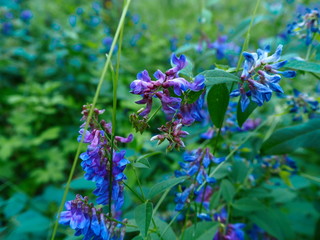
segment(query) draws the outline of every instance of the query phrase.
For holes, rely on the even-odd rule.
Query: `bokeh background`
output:
[[[105,54],[109,51],[122,9],[123,0],[70,0],[66,1],[60,0],[45,1],[41,0],[0,0],[0,192],[0,239],[48,239],[70,170],[77,146],[77,139],[80,122],[82,105],[91,102],[106,58]],[[194,60],[195,71],[200,72],[205,69],[213,68],[216,63],[235,66],[250,20],[250,14],[254,6],[254,1],[250,0],[133,0],[125,21],[124,36],[120,70],[118,127],[119,135],[126,135],[132,131],[128,118],[129,114],[140,109],[134,102],[137,98],[129,93],[129,85],[139,71],[148,69],[152,72],[158,69],[167,69],[172,52],[187,54],[189,58]],[[274,47],[279,43],[286,43],[284,50],[287,56],[302,57],[305,53],[305,46],[303,42],[286,35],[286,25],[293,21],[296,13],[303,6],[316,4],[316,1],[262,1],[251,34],[250,46],[251,50],[268,43]],[[319,197],[319,184],[299,179],[303,204],[298,206],[304,215],[292,214],[297,227],[307,221],[298,232],[308,239],[314,236],[320,208],[315,202]],[[172,153],[165,157],[157,158],[153,161],[150,169],[140,177],[152,184],[165,175],[171,175],[177,167],[178,153]],[[320,171],[318,153],[300,152],[297,158],[298,166],[311,175],[318,176]],[[105,79],[97,107],[106,109],[105,118],[111,121],[112,92],[111,75]],[[138,135],[127,151],[132,155],[154,149],[154,145],[148,142],[156,126],[151,126],[151,130],[144,135]],[[82,179],[83,173],[79,164],[67,199],[74,198],[75,193],[91,194],[92,185]],[[312,93],[316,92],[317,78],[310,75],[301,75],[295,80],[288,80],[288,89],[297,88]],[[218,50],[214,48],[209,49],[207,43],[213,43],[220,38],[230,47],[219,56]],[[71,229],[59,228],[58,239],[74,239]],[[132,200],[126,200],[125,212],[130,216]],[[279,202],[291,201],[296,197],[289,194]],[[128,179],[133,173],[128,170]],[[313,57],[319,61],[319,54]]]

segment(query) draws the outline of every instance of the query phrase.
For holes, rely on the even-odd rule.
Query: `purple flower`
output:
[[[65,204],[66,211],[61,212],[59,222],[61,224],[69,226],[76,231],[75,236],[83,235],[84,239],[98,239],[107,240],[111,239],[118,240],[123,240],[125,229],[124,224],[120,224],[117,222],[112,221],[107,218],[105,214],[102,213],[102,209],[96,209],[92,204],[88,202],[88,198],[86,197],[83,198],[81,195],[77,195],[75,200],[69,201]],[[122,223],[126,223],[125,219]]]
[[[170,69],[166,71],[166,75],[175,77],[177,73],[181,70],[186,67],[187,63],[186,57],[183,55],[182,54],[179,58],[174,54],[172,54],[171,59],[171,63],[173,67]]]
[[[23,22],[28,22],[33,16],[33,14],[31,10],[23,10],[20,15],[21,20],[25,21]]]

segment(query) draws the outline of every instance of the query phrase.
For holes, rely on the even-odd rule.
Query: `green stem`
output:
[[[123,36],[123,32],[124,26],[122,25],[120,30],[119,43],[119,48],[117,56],[116,70],[115,72],[113,71],[113,100],[112,121],[112,126],[111,147],[111,156],[109,160],[110,165],[108,166],[110,167],[109,174],[109,214],[112,218],[112,197],[113,177],[113,160],[115,144],[115,141],[114,141],[116,133],[115,134],[116,129],[117,117],[117,94],[118,84],[119,74],[120,62],[122,46]]]
[[[188,207],[186,215],[186,218],[183,226],[182,231],[180,238],[180,240],[183,240],[184,236],[185,230],[186,229],[189,218],[190,208],[190,203],[188,203]]]
[[[71,169],[65,189],[58,211],[57,218],[55,222],[51,238],[51,240],[54,240],[57,231],[59,218],[60,218],[60,214],[63,208],[70,186],[71,181],[75,170],[82,147],[85,134],[88,128],[90,122],[92,118],[93,111],[97,102],[101,89],[103,81],[105,78],[111,59],[118,38],[120,33],[120,29],[121,29],[124,23],[125,17],[129,7],[131,0],[128,0],[125,5],[123,9],[122,13],[112,44],[105,64],[98,84],[93,100],[92,106],[91,106],[82,137],[77,149],[73,162]]]
[[[138,177],[136,169],[132,164],[132,166],[135,176],[137,180],[138,185],[141,193],[141,195],[145,202],[146,199],[143,192],[141,185],[141,183]]]
[[[178,216],[179,216],[180,212],[178,212],[172,219],[166,227],[161,234],[161,238],[162,238],[173,223]]]
[[[160,105],[152,114],[148,119],[146,122],[148,123],[154,116],[155,118],[155,116],[161,108],[163,106]]]
[[[123,182],[126,187],[139,199],[143,204],[145,201],[138,193],[127,184],[124,182]]]
[[[167,195],[170,191],[170,187],[169,189],[167,189],[161,197],[154,209],[153,211],[153,215],[156,213],[161,204],[164,200]]]
[[[253,23],[261,0],[257,0],[255,7],[253,11],[251,20],[249,26],[246,36],[245,40],[242,46],[242,52],[246,49],[247,49],[249,44],[250,38],[250,34],[252,26]],[[240,54],[236,69],[235,73],[236,72],[238,72],[240,68],[241,64],[243,60],[243,56],[244,55]],[[231,86],[230,92],[232,91],[234,86],[234,81]]]
[[[317,33],[313,33],[312,39],[311,42],[308,47],[306,56],[305,60],[308,61],[311,53],[312,47],[312,43]]]

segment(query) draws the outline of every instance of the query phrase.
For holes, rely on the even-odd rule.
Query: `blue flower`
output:
[[[71,15],[69,18],[69,24],[72,26],[70,27],[75,27],[77,22],[77,16],[75,15]]]
[[[61,224],[69,226],[75,230],[75,236],[83,235],[84,239],[97,239],[108,240],[112,239],[115,240],[123,240],[125,231],[124,225],[107,219],[104,213],[102,213],[102,209],[96,209],[93,205],[88,202],[88,198],[77,195],[75,200],[69,201],[65,203],[66,211],[61,212],[59,222]]]
[[[174,54],[172,54],[171,59],[171,63],[173,67],[170,69],[166,71],[166,75],[175,77],[177,73],[181,70],[186,67],[187,63],[187,60],[185,56],[183,55],[182,54],[179,58]]]
[[[23,22],[28,22],[33,16],[33,14],[31,10],[23,10],[20,15],[21,20],[25,21]]]

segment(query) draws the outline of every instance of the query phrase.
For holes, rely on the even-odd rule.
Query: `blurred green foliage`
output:
[[[0,239],[48,239],[63,192],[63,185],[68,177],[76,148],[81,106],[92,101],[101,70],[120,16],[123,1],[75,1],[54,1],[32,0],[26,1],[0,0],[0,22],[2,26],[0,37],[0,181],[1,196],[0,201]],[[216,40],[219,36],[228,35],[229,41],[241,47],[250,19],[248,12],[254,7],[253,1],[185,0],[135,0],[132,5],[125,24],[119,88],[119,135],[127,135],[132,129],[128,120],[128,115],[140,107],[133,103],[136,97],[129,95],[129,84],[135,77],[136,73],[146,68],[151,70],[166,69],[171,52],[184,53],[194,62],[194,75],[218,64],[222,66],[229,63],[227,59],[218,59],[214,50],[195,51],[204,39]],[[295,239],[288,225],[302,239],[316,239],[315,229],[319,228],[319,202],[314,202],[320,198],[319,183],[308,176],[319,176],[319,150],[299,149],[293,155],[301,171],[307,174],[290,178],[284,175],[272,176],[252,189],[234,189],[247,180],[248,164],[240,163],[230,171],[225,168],[220,168],[221,188],[212,198],[211,206],[215,207],[223,200],[232,203],[235,218],[251,220],[279,239]],[[280,36],[285,30],[287,23],[293,20],[297,1],[263,1],[253,26],[249,49],[254,50],[260,44],[270,43],[273,47],[286,41],[285,50],[286,58],[304,56],[306,48],[300,41],[284,39]],[[164,154],[165,147],[161,146],[156,149],[161,152],[136,165],[146,194],[154,184],[168,178],[177,169],[181,154],[176,152]],[[283,85],[286,92],[292,93],[293,87],[315,96],[315,87],[320,77],[302,70],[295,80],[285,80]],[[143,135],[135,134],[135,140],[126,151],[129,159],[136,159],[142,154],[154,151],[156,145],[148,141],[158,126],[151,124],[151,129]],[[112,88],[111,77],[107,76],[97,106],[106,109],[105,118],[111,121]],[[79,165],[67,199],[73,199],[75,193],[91,194],[92,185],[82,179],[83,171]],[[284,104],[283,99],[273,99],[274,103],[255,112],[256,116],[266,117]],[[171,193],[160,210],[162,219],[171,219],[174,197]],[[131,196],[126,198],[124,211],[127,218],[133,218],[133,206],[138,200]],[[253,159],[257,142],[248,142],[242,152]],[[61,228],[57,239],[72,239],[72,230]],[[133,187],[136,183],[133,168],[129,166],[127,170],[128,184]],[[189,137],[187,149],[193,149],[199,139],[199,133]],[[232,146],[247,135],[242,133],[225,140]],[[279,128],[295,124],[284,115],[278,124]],[[24,20],[19,16],[23,10],[31,10],[32,16],[28,21]],[[217,229],[216,225],[202,222],[198,229]],[[167,224],[158,218],[159,228],[166,229]],[[201,126],[193,126],[192,131],[196,133],[201,131]],[[9,32],[4,32],[4,23],[10,23]],[[320,60],[319,51],[315,51],[314,61]],[[72,16],[76,16],[76,24],[72,23]],[[238,53],[230,52],[231,56],[236,58]],[[174,235],[171,229],[165,235]],[[263,132],[256,133],[263,139]],[[156,123],[161,116],[154,119]]]

